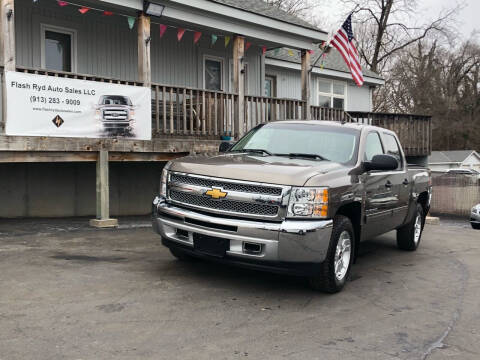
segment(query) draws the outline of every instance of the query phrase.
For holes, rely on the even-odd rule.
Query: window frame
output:
[[[399,151],[400,158],[401,160],[397,169],[392,171],[402,171],[404,170],[406,165],[405,163],[403,149],[400,144],[398,138],[394,134],[386,132],[382,132],[381,137],[382,135],[382,141],[385,154],[389,155],[386,146],[386,138],[387,136],[391,136],[394,140],[396,144]]]
[[[71,48],[71,73],[77,73],[77,30],[73,29],[49,24],[41,23],[40,26],[41,48],[41,65],[42,69],[54,71],[58,71],[59,70],[46,69],[46,54],[45,50],[46,32],[48,31],[68,35],[70,36],[71,42],[70,46]]]
[[[266,74],[265,77],[263,89],[264,89],[264,96],[267,96],[265,89],[265,81],[267,81],[267,79],[271,80],[271,86],[272,84],[271,93],[271,97],[275,98],[277,95],[277,77],[274,75],[272,75]]]
[[[344,112],[347,108],[347,88],[348,90],[347,82],[337,80],[321,78],[317,78],[317,83],[316,87],[317,91],[317,102],[320,107],[319,97],[322,96],[330,98],[330,103],[329,108],[333,108],[334,98],[343,99],[343,108]],[[343,85],[344,91],[344,95],[335,94],[333,88],[334,84],[338,84]],[[320,90],[320,82],[330,82],[330,92],[325,92]]]
[[[224,65],[225,65],[224,58],[217,56],[210,55],[204,54],[203,56],[202,67],[203,89],[207,90],[208,91],[219,91],[223,92],[225,89],[225,85],[224,72],[225,70]],[[206,62],[208,60],[220,62],[221,66],[221,77],[220,75],[221,85],[220,90],[215,90],[207,89],[206,86],[206,76],[205,78]]]
[[[361,161],[370,161],[372,160],[368,160],[366,156],[367,144],[368,138],[370,135],[371,134],[377,134],[382,150],[382,154],[385,154],[385,147],[381,134],[377,131],[376,130],[372,130],[367,133],[365,137],[365,143],[363,151],[363,157],[362,155],[363,160]]]

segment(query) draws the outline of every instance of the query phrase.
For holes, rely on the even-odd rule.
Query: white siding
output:
[[[347,89],[347,106],[346,110],[351,111],[363,111],[368,112],[372,111],[371,102],[371,96],[370,87],[367,85],[363,85],[362,87],[358,87],[355,83],[349,81]]]
[[[84,15],[79,14],[77,7],[72,6],[60,7],[54,2],[43,2],[35,6],[31,1],[15,1],[15,8],[17,65],[27,67],[41,68],[41,37],[40,28],[41,24],[53,25],[75,30],[77,34],[77,72],[126,80],[138,80],[137,63],[137,28],[129,29],[127,19],[121,16],[102,16],[99,12],[91,11]],[[193,45],[193,32],[187,31],[179,43],[176,38],[176,29],[170,27],[160,40],[158,24],[151,24],[152,41],[151,46],[152,81],[161,84],[203,88],[203,55],[212,55],[224,58],[224,78],[225,90],[229,91],[229,61],[232,57],[233,38],[226,49],[224,45],[224,38],[220,36],[214,47],[210,46],[210,34],[205,32],[198,44]],[[248,67],[248,93],[252,95],[261,95],[263,90],[261,63],[261,49],[253,44],[245,56]]]

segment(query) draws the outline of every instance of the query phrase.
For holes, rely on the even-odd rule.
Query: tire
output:
[[[355,242],[353,226],[349,218],[342,215],[337,215],[334,219],[332,232],[326,258],[322,264],[319,275],[313,276],[309,278],[309,284],[312,289],[328,293],[335,293],[341,291],[350,275],[351,266],[353,262]],[[342,267],[339,269],[341,259]],[[336,265],[338,272],[335,272]],[[345,263],[347,263],[345,268]]]
[[[422,205],[417,203],[414,215],[412,221],[397,230],[397,245],[399,249],[404,250],[411,251],[415,251],[419,246],[425,222],[425,216]]]
[[[170,251],[172,255],[176,258],[181,261],[191,261],[196,260],[191,256],[182,251],[175,248],[169,248]]]
[[[472,228],[478,230],[480,230],[480,224],[471,223]]]

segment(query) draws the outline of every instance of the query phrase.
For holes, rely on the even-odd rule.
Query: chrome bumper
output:
[[[333,224],[333,220],[285,220],[279,223],[265,222],[249,220],[231,219],[207,215],[168,204],[164,199],[157,197],[154,201],[152,223],[154,230],[165,239],[188,248],[193,251],[193,233],[197,233],[222,238],[229,239],[230,244],[226,259],[231,258],[238,260],[253,260],[257,262],[270,262],[321,263],[325,259],[329,244]],[[244,243],[257,245],[260,251],[254,254],[247,250]],[[178,229],[182,231],[178,235]]]

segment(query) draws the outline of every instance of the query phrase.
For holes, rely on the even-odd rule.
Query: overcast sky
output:
[[[480,16],[480,0],[418,0],[420,14],[419,19],[426,18],[424,19],[432,18],[440,13],[442,10],[451,8],[457,3],[463,4],[463,7],[457,16],[455,26],[463,38],[469,38],[474,30],[480,30],[479,18]],[[315,11],[321,16],[327,18],[330,26],[328,27],[338,27],[343,21],[342,17],[345,13],[346,10],[337,1],[327,0],[323,0],[319,10]],[[331,31],[334,29],[329,29],[325,28],[326,31]]]

